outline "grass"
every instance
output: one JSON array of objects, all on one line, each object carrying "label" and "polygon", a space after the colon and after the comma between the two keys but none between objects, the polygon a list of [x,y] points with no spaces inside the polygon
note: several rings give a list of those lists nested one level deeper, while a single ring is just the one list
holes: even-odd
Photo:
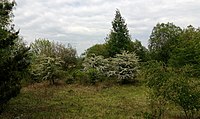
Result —
[{"label": "grass", "polygon": [[[128,85],[124,86],[115,86],[107,87],[103,85],[95,86],[71,85],[64,85],[64,84],[56,86],[49,86],[45,83],[36,84],[26,87],[22,88],[21,93],[17,97],[12,99],[3,113],[0,115],[0,119],[72,119],[70,118],[77,119],[102,119],[100,118],[107,119],[142,119],[141,113],[148,111],[147,106],[148,108],[147,101],[147,93],[148,89],[143,86],[132,86]],[[172,117],[166,117],[167,119]]]},{"label": "grass", "polygon": [[5,110],[0,116],[1,119],[10,119],[14,118],[27,119],[63,119],[67,118],[80,119],[97,118],[95,119],[102,118],[108,119],[113,118],[113,119],[120,118],[122,119],[127,118],[135,118],[141,111],[145,109],[146,105],[146,88],[141,86],[113,86],[108,88],[103,86],[91,86],[71,85],[49,86],[43,83],[39,83],[41,84],[37,84],[23,88],[18,96],[10,101],[7,108]]}]

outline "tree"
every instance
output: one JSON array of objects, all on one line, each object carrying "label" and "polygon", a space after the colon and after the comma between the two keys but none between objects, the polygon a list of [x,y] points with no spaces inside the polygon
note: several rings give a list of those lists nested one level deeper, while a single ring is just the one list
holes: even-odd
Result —
[{"label": "tree", "polygon": [[180,27],[176,26],[172,23],[158,23],[153,29],[151,35],[150,34],[149,44],[149,48],[152,59],[159,61],[161,61],[167,64],[170,57],[170,54],[176,45],[178,41],[178,39],[182,32],[182,29]]},{"label": "tree", "polygon": [[76,49],[74,49],[69,43],[67,47],[64,45],[60,43],[53,43],[54,51],[56,57],[61,59],[62,60],[61,65],[62,66],[64,70],[70,70],[76,67],[77,66],[77,62],[78,62]]},{"label": "tree", "polygon": [[110,33],[107,38],[108,52],[110,57],[112,57],[116,55],[117,54],[121,53],[123,51],[127,51],[128,49],[128,47],[131,41],[131,39],[128,28],[127,29],[127,24],[125,24],[125,22],[124,17],[123,19],[120,12],[117,8],[116,13],[116,14],[114,19],[112,23],[112,29]]},{"label": "tree", "polygon": [[64,77],[64,73],[66,70],[70,70],[70,71],[77,65],[76,50],[71,47],[71,45],[68,45],[68,47],[60,43],[50,42],[49,40],[45,39],[39,39],[34,42],[30,44],[31,49],[32,59],[31,65],[29,68],[29,73],[30,71],[32,81],[37,82],[39,82],[45,80],[49,80],[50,82],[50,84],[55,84],[54,83],[56,79],[60,79]]},{"label": "tree", "polygon": [[63,61],[61,65],[62,65],[63,69],[67,70],[72,68],[75,67],[77,61],[76,60],[76,50],[72,48],[72,47],[69,43],[67,48],[65,45],[64,45],[60,43],[50,42],[49,40],[45,39],[36,39],[38,40],[34,40],[36,41],[30,44],[32,54],[37,57],[38,56],[40,56],[45,55],[46,57],[59,58]]},{"label": "tree", "polygon": [[1,112],[5,104],[12,98],[18,95],[21,87],[20,82],[23,77],[22,77],[27,68],[29,64],[29,60],[28,53],[29,48],[25,47],[25,45],[24,44],[20,42],[20,39],[18,35],[19,31],[15,31],[13,25],[11,24],[13,15],[12,12],[14,5],[15,7],[15,1],[4,0],[0,2],[0,70],[0,103],[0,112]]},{"label": "tree", "polygon": [[181,107],[185,114],[186,119],[196,119],[195,116],[198,116],[198,112],[200,109],[200,92],[199,86],[200,88],[200,82],[198,78],[194,78],[187,74],[190,69],[190,66],[185,66],[180,69],[168,67],[166,67],[164,63],[155,61],[151,61],[147,63],[143,70],[144,70],[144,74],[147,80],[147,85],[151,90],[150,96],[151,102],[151,111],[153,118],[160,118],[163,116],[164,112],[166,109],[165,105],[166,105],[168,100],[170,103],[174,103],[176,106]]},{"label": "tree", "polygon": [[181,68],[185,66],[186,65],[190,65],[191,67],[190,74],[193,76],[200,76],[199,74],[200,72],[200,42],[199,44],[200,38],[200,29],[198,28],[194,28],[194,27],[190,25],[185,30],[184,28],[183,32],[178,40],[178,43],[171,54],[169,62],[170,65],[177,68]]},{"label": "tree", "polygon": [[149,53],[147,49],[143,46],[142,45],[140,41],[139,40],[135,40],[133,43],[131,40],[131,42],[128,49],[129,52],[134,52],[138,57],[140,62],[144,62],[149,60]]},{"label": "tree", "polygon": [[31,50],[30,50],[33,54],[38,55],[45,55],[51,57],[55,56],[53,52],[53,49],[52,44],[49,40],[43,39],[36,39],[38,40],[34,40],[36,41],[30,44]]},{"label": "tree", "polygon": [[100,55],[106,58],[109,57],[107,50],[107,45],[105,44],[97,44],[87,49],[87,51],[85,53],[86,57],[90,57],[93,56],[94,53],[97,57],[98,56]]}]

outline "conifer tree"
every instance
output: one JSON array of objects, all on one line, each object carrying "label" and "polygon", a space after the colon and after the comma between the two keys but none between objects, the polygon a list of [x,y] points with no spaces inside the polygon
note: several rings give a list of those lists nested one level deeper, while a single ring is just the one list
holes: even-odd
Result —
[{"label": "conifer tree", "polygon": [[17,33],[14,29],[13,25],[11,23],[13,15],[12,12],[14,5],[15,7],[15,2],[14,2],[7,0],[4,0],[0,1],[0,114],[3,109],[4,105],[13,97],[14,97],[18,94],[19,94],[21,86],[20,87],[20,82],[23,77],[21,77],[22,75],[25,71],[29,63],[27,51],[29,50],[19,39],[18,30]]},{"label": "conifer tree", "polygon": [[116,12],[115,17],[112,23],[112,29],[110,33],[107,38],[107,45],[109,56],[112,57],[116,55],[117,54],[121,53],[123,51],[127,51],[131,41],[131,39],[128,28],[127,29],[127,24],[126,24],[124,19],[121,15],[120,11],[117,8]]}]

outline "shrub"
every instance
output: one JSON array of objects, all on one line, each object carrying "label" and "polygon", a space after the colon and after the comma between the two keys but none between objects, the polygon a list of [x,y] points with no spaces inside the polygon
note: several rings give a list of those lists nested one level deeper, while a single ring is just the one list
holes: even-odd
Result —
[{"label": "shrub", "polygon": [[39,82],[43,80],[47,80],[51,83],[49,84],[54,84],[56,79],[60,79],[63,78],[65,72],[61,70],[61,63],[59,62],[62,62],[58,59],[53,58],[44,56],[41,56],[37,57],[36,61],[32,64],[30,69],[31,75],[34,81]]},{"label": "shrub", "polygon": [[163,117],[166,110],[165,105],[166,107],[167,100],[164,98],[166,94],[166,84],[169,77],[168,73],[166,72],[166,68],[162,62],[152,61],[150,61],[145,64],[142,70],[144,74],[147,81],[146,83],[149,88],[150,88],[148,100],[149,100],[149,105],[150,111],[147,116],[148,116],[148,119],[160,119]]},{"label": "shrub", "polygon": [[38,40],[34,40],[36,41],[30,44],[31,50],[32,53],[37,56],[39,55],[43,56],[41,55],[53,58],[60,58],[60,60],[62,60],[61,64],[63,69],[66,70],[67,70],[71,69],[75,67],[77,62],[76,54],[76,50],[72,48],[72,47],[69,43],[67,47],[64,45],[60,43],[50,42],[49,40],[45,39],[36,39]]},{"label": "shrub", "polygon": [[[175,104],[176,106],[181,107],[184,112],[187,119],[195,119],[196,115],[197,115],[199,110],[200,110],[200,88],[199,90],[200,85],[200,81],[197,79],[191,78],[188,74],[188,67],[185,67],[179,70],[168,67],[166,67],[163,63],[159,62],[149,62],[147,66],[146,67],[146,78],[148,79],[147,84],[147,85],[152,91],[153,98],[149,98],[154,101],[150,103],[154,105],[154,108],[150,110],[154,113],[156,109],[157,110],[162,113],[156,116],[160,118],[161,118],[164,113],[165,109],[166,111],[165,105],[167,102],[171,102]],[[165,103],[160,104],[156,107],[155,101],[160,102],[160,101]],[[159,107],[163,105],[163,107]]]},{"label": "shrub", "polygon": [[[83,64],[85,72],[86,71],[91,70],[91,71],[89,74],[93,77],[95,75],[100,74],[101,74],[100,77],[116,77],[117,78],[117,82],[124,83],[129,83],[135,80],[136,77],[138,73],[138,69],[139,65],[137,56],[133,53],[124,52],[121,54],[117,54],[115,58],[109,58],[105,59],[101,56],[97,56],[93,55],[92,57],[88,58],[85,59]],[[98,75],[95,80],[97,80],[99,77]],[[92,78],[92,79],[93,81],[94,79]],[[93,73],[96,72],[95,74]],[[97,71],[94,71],[95,70]]]},{"label": "shrub", "polygon": [[111,63],[111,67],[113,67],[111,71],[110,70],[111,76],[114,71],[114,74],[117,78],[119,82],[124,83],[129,83],[135,80],[136,77],[138,73],[139,64],[138,63],[138,59],[135,53],[122,52],[124,53],[121,54],[117,54],[115,58],[112,58]]},{"label": "shrub", "polygon": [[79,70],[75,70],[72,74],[72,75],[74,82],[77,82],[81,84],[84,84],[88,82],[88,74],[87,76],[86,72]]},{"label": "shrub", "polygon": [[170,77],[166,92],[167,95],[166,96],[167,99],[172,102],[176,105],[182,108],[187,119],[196,119],[198,115],[198,113],[200,109],[200,83],[199,79],[192,78],[188,77],[187,71],[188,71],[187,67],[185,67],[175,73],[173,71],[172,77]]},{"label": "shrub", "polygon": [[99,71],[94,68],[92,68],[86,71],[86,72],[88,76],[89,82],[87,83],[94,84],[95,84],[101,80],[101,76]]}]

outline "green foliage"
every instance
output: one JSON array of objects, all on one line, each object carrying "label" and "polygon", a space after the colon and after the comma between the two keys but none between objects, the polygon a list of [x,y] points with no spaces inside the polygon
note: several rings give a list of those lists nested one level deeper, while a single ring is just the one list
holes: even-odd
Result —
[{"label": "green foliage", "polygon": [[89,79],[88,83],[92,84],[96,84],[97,82],[101,81],[101,77],[102,78],[99,71],[98,70],[94,68],[90,68],[90,69],[86,71],[87,76],[88,74],[88,79]]},{"label": "green foliage", "polygon": [[[148,63],[145,68],[146,68],[146,77],[148,80],[147,85],[152,91],[152,93],[150,99],[154,101],[150,103],[155,107],[150,111],[155,112],[158,108],[159,110],[158,111],[163,113],[159,113],[160,116],[156,116],[161,118],[163,116],[164,112],[166,109],[165,104],[168,102],[173,102],[176,106],[181,107],[184,112],[187,119],[194,118],[195,118],[196,113],[197,115],[200,108],[200,95],[199,91],[200,81],[197,79],[191,78],[188,74],[190,68],[186,67],[179,70],[167,67],[160,62],[153,62],[153,61]],[[156,106],[155,102],[157,102],[159,105]],[[156,113],[151,114],[155,116],[155,114]]]},{"label": "green foliage", "polygon": [[128,49],[129,52],[134,52],[138,57],[140,62],[144,62],[149,60],[150,59],[149,56],[149,51],[143,46],[142,45],[140,41],[136,40],[133,42],[131,40],[131,42]]},{"label": "green foliage", "polygon": [[[188,70],[188,68],[187,66],[183,68],[175,73],[173,72],[171,77],[170,78],[166,92],[167,95],[166,96],[167,99],[173,102],[178,106],[181,107],[184,112],[187,119],[196,119],[200,110],[200,91],[199,86],[200,88],[200,83],[199,79],[192,78],[187,75],[188,71],[190,68],[190,66]],[[179,74],[178,76],[176,75]]]},{"label": "green foliage", "polygon": [[59,59],[57,59],[45,56],[39,56],[41,57],[37,57],[36,61],[31,66],[30,70],[32,77],[33,80],[37,82],[39,82],[43,80],[47,80],[51,83],[49,84],[54,84],[56,79],[61,79],[64,74],[62,73],[64,73],[61,69],[61,62],[63,62]]},{"label": "green foliage", "polygon": [[37,39],[39,40],[35,40],[35,42],[30,44],[31,50],[31,52],[35,55],[45,55],[49,57],[51,57],[55,56],[55,52],[54,54],[52,44],[49,40],[43,39]]},{"label": "green foliage", "polygon": [[12,17],[12,10],[15,4],[14,3],[7,0],[2,0],[4,1],[0,1],[0,70],[0,103],[0,114],[3,109],[3,106],[12,98],[18,95],[20,91],[21,87],[20,83],[23,78],[25,72],[29,64],[29,60],[28,53],[29,48],[25,47],[25,45],[21,42],[17,32],[15,31],[13,25],[11,25]]},{"label": "green foliage", "polygon": [[116,14],[114,19],[112,23],[112,29],[110,33],[107,38],[108,52],[110,57],[114,57],[117,54],[121,53],[123,51],[127,51],[130,43],[131,42],[131,38],[129,32],[129,31],[126,24],[125,25],[125,20],[123,19],[119,10],[116,10]]},{"label": "green foliage", "polygon": [[76,67],[78,61],[77,60],[76,55],[76,51],[77,50],[73,49],[69,44],[67,48],[66,46],[62,44],[51,42],[49,40],[43,39],[37,39],[39,40],[34,40],[36,41],[29,46],[31,46],[32,60],[31,66],[30,68],[31,76],[34,82],[39,82],[43,80],[49,80],[51,84],[54,84],[54,81],[57,79],[61,79],[65,77],[66,75],[64,74],[67,69],[68,71],[69,72]]},{"label": "green foliage", "polygon": [[190,71],[191,75],[192,76],[199,77],[200,71],[200,43],[199,45],[200,37],[200,29],[197,29],[192,26],[188,26],[187,28],[183,30],[183,32],[180,37],[179,40],[178,44],[177,44],[175,49],[173,51],[171,55],[171,57],[169,61],[169,64],[174,67],[179,68],[184,67],[186,65],[190,65],[191,67]]},{"label": "green foliage", "polygon": [[167,64],[170,57],[170,55],[172,51],[176,45],[178,41],[178,39],[182,32],[182,29],[180,27],[176,26],[172,23],[166,23],[168,24],[162,23],[158,23],[153,29],[151,35],[150,34],[149,45],[149,49],[151,54],[151,58],[154,60],[161,61]]},{"label": "green foliage", "polygon": [[0,26],[1,28],[5,28],[9,26],[12,21],[13,15],[12,11],[14,6],[16,5],[15,1],[3,0],[1,0],[0,3]]},{"label": "green foliage", "polygon": [[145,119],[160,119],[164,116],[166,109],[166,100],[163,95],[165,95],[165,85],[169,77],[169,76],[166,72],[166,68],[164,64],[161,62],[153,61],[149,61],[145,63],[143,63],[141,70],[141,74],[145,77],[142,77],[146,80],[146,84],[150,89],[148,93],[149,94],[148,97],[149,104],[148,106],[150,110],[150,111],[145,113],[144,115]]},{"label": "green foliage", "polygon": [[[146,77],[148,80],[148,86],[152,89],[154,97],[153,100],[159,99],[163,99],[169,102],[173,102],[176,106],[181,107],[187,119],[193,119],[197,117],[200,107],[200,92],[199,94],[200,89],[198,88],[200,83],[198,78],[200,69],[199,68],[200,44],[199,46],[200,34],[200,30],[193,27],[194,26],[189,26],[185,29],[182,30],[181,28],[176,26],[171,23],[166,24],[158,24],[154,28],[150,37],[150,43],[149,47],[152,58],[158,61],[163,61],[161,62],[149,62],[146,66],[144,71],[146,72]],[[157,109],[161,109],[158,106]]]},{"label": "green foliage", "polygon": [[86,72],[79,70],[75,70],[72,74],[73,79],[74,81],[72,82],[76,82],[82,84],[88,84],[89,80],[88,75]]},{"label": "green foliage", "polygon": [[107,49],[107,45],[105,44],[97,44],[87,49],[87,51],[85,53],[86,57],[90,57],[94,54],[97,56],[101,55],[101,56],[105,57],[109,57],[109,55]]},{"label": "green foliage", "polygon": [[112,29],[110,33],[106,39],[106,43],[104,44],[97,44],[89,48],[84,54],[87,57],[92,57],[94,53],[97,56],[102,56],[105,58],[113,57],[117,54],[119,54],[125,51],[136,53],[136,54],[139,58],[141,62],[144,62],[148,60],[149,58],[148,54],[148,50],[143,46],[142,46],[141,42],[137,40],[134,42],[131,41],[131,37],[129,33],[129,31],[127,27],[127,23],[126,25],[125,22],[124,17],[123,19],[119,10],[117,10],[116,13],[114,20],[112,22]]},{"label": "green foliage", "polygon": [[94,53],[92,56],[84,59],[83,63],[84,69],[85,71],[90,69],[93,68],[97,69],[98,71],[103,72],[106,67],[105,67],[107,64],[108,63],[107,60],[105,60],[103,56],[96,56]]},{"label": "green foliage", "polygon": [[97,56],[93,54],[92,57],[90,57],[86,58],[83,62],[84,70],[88,76],[89,80],[90,83],[94,84],[100,80],[105,76],[106,76],[105,72],[104,72],[106,68],[105,66],[108,65],[106,61],[103,57],[104,56]]},{"label": "green foliage", "polygon": [[62,64],[63,69],[67,70],[70,69],[74,68],[76,65],[77,61],[76,54],[76,50],[72,48],[72,47],[69,43],[67,48],[66,46],[65,48],[65,45],[57,43],[51,42],[49,40],[43,39],[38,39],[37,41],[36,39],[34,43],[31,43],[30,48],[31,46],[31,52],[36,56],[40,55],[44,55],[48,57],[56,58],[60,58],[63,61]]}]

